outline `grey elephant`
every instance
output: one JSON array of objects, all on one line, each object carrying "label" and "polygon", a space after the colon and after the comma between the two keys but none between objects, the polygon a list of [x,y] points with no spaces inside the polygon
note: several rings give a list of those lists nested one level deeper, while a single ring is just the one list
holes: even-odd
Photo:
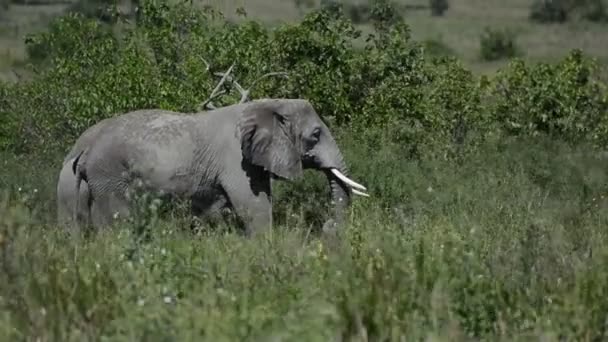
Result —
[{"label": "grey elephant", "polygon": [[194,114],[186,114],[163,110],[138,110],[115,117],[103,127],[97,139],[75,162],[77,185],[84,179],[90,189],[89,198],[83,205],[88,206],[95,205],[100,212],[99,219],[92,225],[103,226],[111,223],[113,218],[130,216],[128,192],[138,186],[170,198],[187,198],[191,200],[193,215],[212,215],[225,208],[232,209],[245,225],[245,234],[250,235],[266,230],[271,224],[271,178],[293,180],[303,175],[303,169],[312,168],[323,171],[328,177],[334,210],[334,217],[331,221],[338,225],[343,221],[344,210],[350,203],[352,193],[365,196],[365,187],[348,178],[348,171],[342,155],[330,131],[309,102],[301,99],[261,99]]},{"label": "grey elephant", "polygon": [[[74,163],[80,155],[87,148],[95,141],[102,127],[109,122],[109,119],[104,119],[87,129],[76,141],[62,162],[62,168],[59,174],[56,190],[57,202],[57,223],[61,225],[68,225],[74,222],[73,217],[76,206],[76,200],[75,187],[76,179]],[[88,220],[87,216],[89,212],[93,215],[97,214],[96,206],[92,206],[90,211],[85,207],[81,206],[77,214],[79,221]],[[86,182],[79,190],[79,195],[80,201],[87,201],[89,197],[89,190]]]}]

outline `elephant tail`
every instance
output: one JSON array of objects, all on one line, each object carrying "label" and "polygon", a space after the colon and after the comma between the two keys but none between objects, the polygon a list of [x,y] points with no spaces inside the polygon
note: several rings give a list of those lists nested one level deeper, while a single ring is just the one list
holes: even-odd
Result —
[{"label": "elephant tail", "polygon": [[[85,168],[83,168],[82,158],[88,150],[84,149],[77,155],[72,164],[72,170],[76,178],[75,191],[75,203],[73,215],[73,221],[76,227],[79,228],[78,221],[78,215],[80,207],[80,189],[82,181],[88,182]],[[91,211],[87,204],[87,212]],[[89,197],[91,196],[90,191],[88,193]],[[88,200],[87,202],[90,202],[90,197]]]}]

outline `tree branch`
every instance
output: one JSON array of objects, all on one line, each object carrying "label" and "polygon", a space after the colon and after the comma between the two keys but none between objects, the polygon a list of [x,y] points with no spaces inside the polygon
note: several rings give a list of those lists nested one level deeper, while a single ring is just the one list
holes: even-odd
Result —
[{"label": "tree branch", "polygon": [[220,92],[220,89],[226,81],[235,65],[235,63],[233,63],[228,70],[224,73],[222,78],[220,81],[213,90],[211,94],[207,100],[197,107],[200,110],[204,108],[209,108],[213,109],[217,108],[213,105],[212,100],[226,93],[226,91],[224,91]]},{"label": "tree branch", "polygon": [[[226,93],[225,89],[222,91],[219,90],[224,84],[227,81],[232,84],[241,95],[241,97],[238,103],[241,104],[249,101],[249,97],[252,89],[259,81],[267,77],[276,76],[282,76],[289,79],[288,72],[271,72],[263,75],[252,82],[251,86],[247,89],[241,86],[231,74],[235,64],[234,62],[226,72],[215,72],[214,76],[222,77],[220,81],[214,89],[208,99],[200,105],[198,107],[199,111],[205,108],[212,109],[216,109],[212,102],[212,100]],[[201,59],[206,65],[206,70],[209,71],[211,65],[206,60],[201,57]]]}]

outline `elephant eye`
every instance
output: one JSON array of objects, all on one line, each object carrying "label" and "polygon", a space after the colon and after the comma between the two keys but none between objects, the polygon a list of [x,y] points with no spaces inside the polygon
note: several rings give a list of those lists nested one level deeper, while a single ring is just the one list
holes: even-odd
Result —
[{"label": "elephant eye", "polygon": [[320,137],[321,132],[320,128],[315,128],[314,132],[313,130],[312,136],[311,134],[313,140],[318,141]]}]

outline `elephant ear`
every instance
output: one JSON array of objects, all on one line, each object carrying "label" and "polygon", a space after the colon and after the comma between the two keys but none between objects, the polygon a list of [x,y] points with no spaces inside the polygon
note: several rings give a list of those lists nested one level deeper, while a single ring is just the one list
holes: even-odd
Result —
[{"label": "elephant ear", "polygon": [[292,180],[302,176],[303,172],[299,152],[295,143],[294,130],[287,113],[281,113],[281,107],[275,102],[254,102],[245,107],[238,126],[240,136],[241,148],[244,158],[253,164],[260,166],[279,177]]}]

